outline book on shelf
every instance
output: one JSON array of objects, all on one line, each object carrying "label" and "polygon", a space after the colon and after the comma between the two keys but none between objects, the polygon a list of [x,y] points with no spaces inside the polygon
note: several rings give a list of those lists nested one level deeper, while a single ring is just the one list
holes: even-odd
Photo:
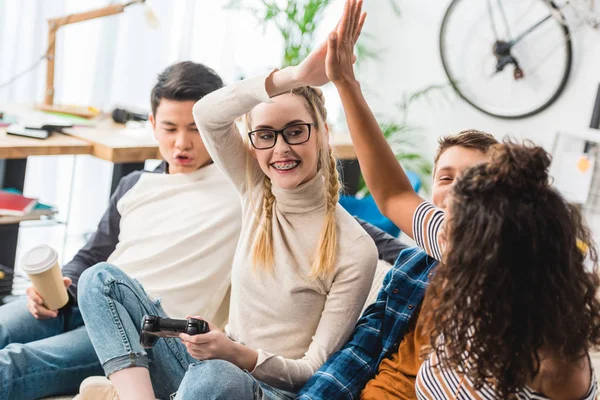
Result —
[{"label": "book on shelf", "polygon": [[0,190],[0,215],[9,216],[23,216],[28,214],[34,208],[37,203],[37,200],[32,198],[26,197],[20,194],[11,192],[4,190]]},{"label": "book on shelf", "polygon": [[27,220],[37,220],[44,216],[50,217],[57,213],[56,207],[38,202],[38,200],[21,195],[18,191],[11,189],[0,190],[0,224],[7,224],[16,223]]}]

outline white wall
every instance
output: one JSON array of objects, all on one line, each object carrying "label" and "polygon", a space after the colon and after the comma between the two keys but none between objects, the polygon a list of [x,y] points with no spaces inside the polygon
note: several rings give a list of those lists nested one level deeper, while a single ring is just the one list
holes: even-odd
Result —
[{"label": "white wall", "polygon": [[[574,63],[570,79],[564,93],[551,107],[540,114],[526,119],[510,121],[494,118],[479,112],[450,91],[450,100],[445,100],[443,96],[432,96],[429,101],[422,100],[412,105],[409,116],[412,123],[423,128],[423,151],[433,157],[438,137],[469,128],[484,130],[500,138],[506,135],[530,139],[550,151],[556,131],[578,130],[588,128],[600,78],[600,32],[587,27],[576,30],[573,40],[574,50]],[[442,19],[450,0],[430,0],[426,1],[400,0],[401,17],[395,16],[386,0],[365,1],[368,16],[364,31],[376,37],[377,47],[384,50],[381,55],[382,61],[369,62],[359,77],[367,86],[377,90],[368,95],[369,104],[376,113],[394,113],[396,104],[401,100],[402,94],[417,91],[431,84],[447,82],[439,54],[439,32]],[[587,208],[585,215],[594,233],[596,241],[600,244],[600,211],[597,206]],[[592,185],[592,192],[600,190]]]},{"label": "white wall", "polygon": [[[386,0],[373,0],[364,2],[368,13],[365,31],[377,36],[377,45],[385,51],[382,55],[385,62],[371,62],[361,76],[372,87],[376,87],[378,96],[369,96],[369,102],[375,111],[394,112],[393,105],[399,101],[401,92],[414,92],[430,84],[447,82],[440,59],[438,40],[440,25],[449,0],[431,0],[425,1],[403,0],[399,2],[402,13],[400,17],[395,16]],[[560,128],[583,128],[588,127],[600,77],[600,31],[594,31],[586,27],[577,31],[574,40],[574,67],[566,90],[555,104],[542,113],[530,118],[514,121],[500,120],[483,114],[455,96],[449,101],[438,100],[431,103],[421,101],[411,108],[410,117],[416,124],[427,128],[427,151],[434,153],[437,137],[468,128],[473,128],[487,131],[500,138],[508,134],[530,139],[545,147],[550,145],[555,131]]]}]

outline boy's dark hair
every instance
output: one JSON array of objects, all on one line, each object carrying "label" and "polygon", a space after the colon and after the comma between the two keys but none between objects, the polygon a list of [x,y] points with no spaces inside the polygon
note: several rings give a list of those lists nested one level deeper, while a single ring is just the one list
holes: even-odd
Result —
[{"label": "boy's dark hair", "polygon": [[441,155],[448,149],[455,146],[459,146],[480,151],[486,154],[491,147],[498,143],[494,136],[488,133],[478,130],[470,129],[468,130],[464,130],[456,134],[450,135],[443,137],[438,140],[438,148],[434,160],[434,165],[436,165]]},{"label": "boy's dark hair", "polygon": [[215,71],[205,65],[188,61],[174,64],[168,67],[158,76],[158,80],[151,93],[151,105],[152,113],[155,114],[159,104],[162,99],[181,101],[197,101],[209,93],[223,87],[223,81]]}]

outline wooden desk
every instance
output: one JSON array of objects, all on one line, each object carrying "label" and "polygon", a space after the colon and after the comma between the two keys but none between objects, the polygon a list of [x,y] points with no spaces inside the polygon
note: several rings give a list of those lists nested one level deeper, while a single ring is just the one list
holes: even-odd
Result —
[{"label": "wooden desk", "polygon": [[7,135],[5,127],[0,127],[0,159],[4,160],[15,159],[25,159],[29,156],[58,155],[90,154],[93,145],[84,140],[62,134],[56,133],[52,135],[47,139],[42,140],[11,135]]},{"label": "wooden desk", "polygon": [[345,133],[334,133],[332,137],[331,144],[334,150],[334,152],[338,160],[355,160],[356,157],[353,145],[351,140],[349,134]]},{"label": "wooden desk", "polygon": [[161,159],[157,144],[151,132],[144,128],[136,129],[127,129],[124,125],[115,123],[110,120],[105,119],[98,122],[97,126],[93,127],[80,127],[65,129],[64,132],[69,135],[86,141],[92,145],[91,155],[115,163],[125,163],[142,162],[148,159]]},{"label": "wooden desk", "polygon": [[99,120],[95,127],[79,127],[64,129],[65,133],[88,142],[92,145],[91,155],[110,162],[114,163],[110,194],[114,192],[121,178],[134,171],[143,169],[145,160],[161,158],[157,144],[152,133],[144,128],[135,129],[127,128],[122,124],[118,124],[109,119]]}]

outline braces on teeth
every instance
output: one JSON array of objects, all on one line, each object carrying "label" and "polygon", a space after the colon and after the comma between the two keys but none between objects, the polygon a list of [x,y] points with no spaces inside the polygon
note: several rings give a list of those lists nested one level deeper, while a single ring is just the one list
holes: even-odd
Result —
[{"label": "braces on teeth", "polygon": [[299,164],[298,162],[294,162],[292,163],[288,163],[281,165],[279,165],[273,164],[273,167],[280,170],[289,170],[295,167]]}]

